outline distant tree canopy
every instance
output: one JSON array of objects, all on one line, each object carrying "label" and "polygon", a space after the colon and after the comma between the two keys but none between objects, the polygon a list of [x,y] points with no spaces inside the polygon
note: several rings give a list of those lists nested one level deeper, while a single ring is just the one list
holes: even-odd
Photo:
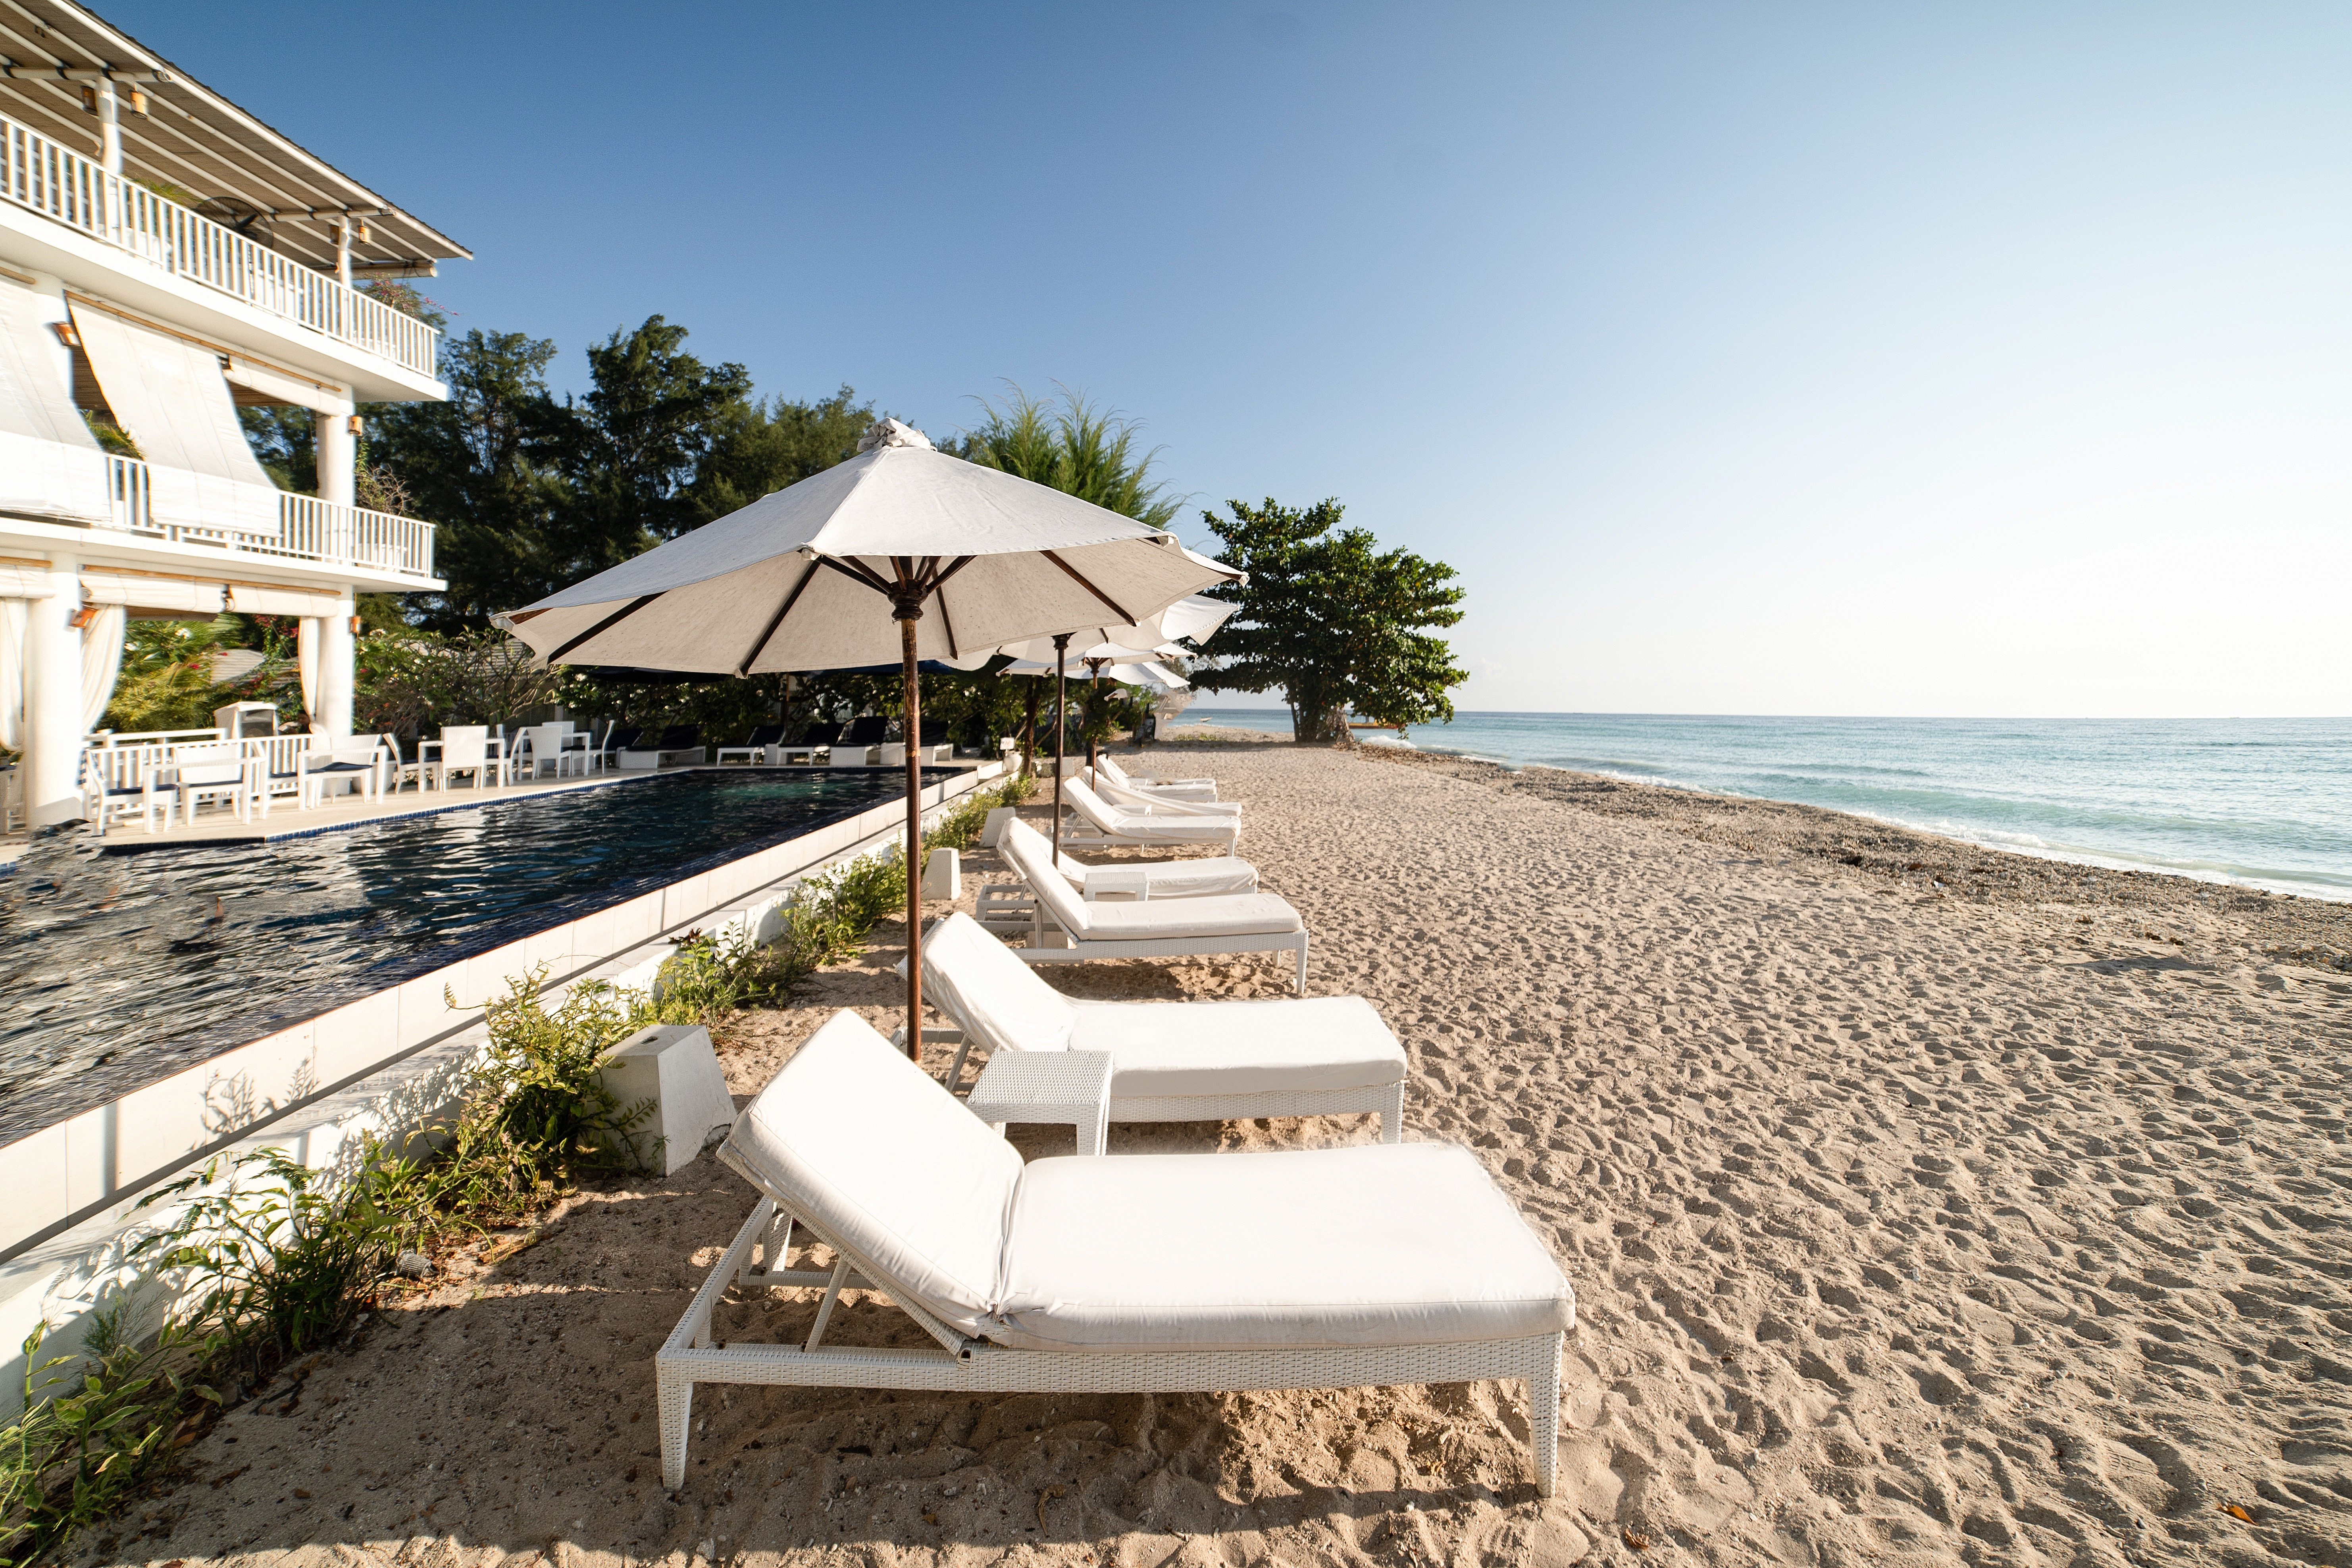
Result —
[{"label": "distant tree canopy", "polygon": [[1468,676],[1454,664],[1449,645],[1423,629],[1454,626],[1463,617],[1454,569],[1402,549],[1380,552],[1369,530],[1339,528],[1344,508],[1333,498],[1302,510],[1284,507],[1270,498],[1261,507],[1229,500],[1230,517],[1204,511],[1203,521],[1221,541],[1220,558],[1250,574],[1246,584],[1210,590],[1213,595],[1240,605],[1190,678],[1200,689],[1261,692],[1283,688],[1300,742],[1330,743],[1347,739],[1346,714],[1397,726],[1450,720],[1454,710],[1447,691]]}]

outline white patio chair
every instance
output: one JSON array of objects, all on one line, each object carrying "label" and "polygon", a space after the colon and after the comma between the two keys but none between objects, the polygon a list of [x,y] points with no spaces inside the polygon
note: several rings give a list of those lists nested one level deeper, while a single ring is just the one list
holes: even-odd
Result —
[{"label": "white patio chair", "polygon": [[1150,797],[1200,804],[1216,803],[1217,799],[1215,780],[1204,777],[1180,779],[1138,778],[1129,776],[1111,755],[1107,752],[1097,753],[1097,770],[1107,783]]},{"label": "white patio chair", "polygon": [[399,738],[388,731],[378,736],[378,758],[382,770],[378,788],[379,797],[396,794],[404,784],[414,780],[423,788],[425,763],[418,760],[403,757]]},{"label": "white patio chair", "polygon": [[1236,852],[1242,826],[1235,816],[1198,816],[1138,810],[1112,805],[1096,794],[1081,777],[1066,777],[1061,782],[1064,803],[1076,816],[1064,827],[1065,842],[1084,847],[1175,847],[1220,843],[1228,856]]},{"label": "white patio chair", "polygon": [[205,799],[228,801],[241,823],[250,823],[252,804],[264,788],[261,773],[266,764],[260,758],[247,756],[238,742],[187,743],[175,748],[173,762],[173,784],[185,825],[194,826],[196,804]]},{"label": "white patio chair", "polygon": [[[310,751],[302,756],[302,803],[307,809],[323,806],[328,787],[355,786],[367,805],[373,805],[377,800],[383,767],[378,741],[347,739],[343,745]],[[265,798],[264,816],[268,815]]]},{"label": "white patio chair", "polygon": [[972,1044],[994,1050],[1108,1052],[1112,1059],[1110,1121],[1127,1122],[1371,1113],[1381,1115],[1382,1142],[1399,1142],[1408,1061],[1401,1045],[1370,1002],[1354,996],[1200,1002],[1097,1002],[1066,998],[969,915],[958,912],[926,928],[923,949],[925,998],[960,1026],[954,1030],[926,1029],[925,1039],[960,1045],[946,1081],[957,1089]]},{"label": "white patio chair", "polygon": [[575,770],[585,773],[588,753],[569,747],[570,724],[551,723],[527,727],[520,731],[517,743],[518,754],[511,770],[515,777],[533,781],[551,771],[558,780]]},{"label": "white patio chair", "polygon": [[[148,834],[156,833],[156,816],[160,812],[168,826],[174,799],[172,789],[161,782],[156,750],[145,744],[123,747],[94,746],[84,749],[81,782],[84,816],[102,837],[110,822],[137,815]],[[6,789],[16,781],[0,781],[0,789]]]},{"label": "white patio chair", "polygon": [[488,726],[443,726],[439,754],[424,764],[426,788],[447,791],[452,774],[466,773],[473,775],[473,788],[506,783],[506,758],[490,756]]},{"label": "white patio chair", "polygon": [[[1538,1493],[1556,1490],[1561,1341],[1575,1319],[1573,1292],[1549,1253],[1467,1150],[1438,1142],[1234,1153],[1023,1158],[856,1015],[844,1010],[823,1026],[738,1117],[719,1156],[763,1194],[655,1359],[664,1486],[683,1487],[696,1383],[922,1389],[962,1394],[1228,1391],[1522,1380]],[[725,1295],[738,1285],[751,1291],[823,1288],[813,1330],[800,1346],[761,1343],[715,1319]],[[881,1294],[938,1342],[939,1350],[828,1346],[824,1336],[845,1287]],[[826,1269],[787,1267],[796,1228],[832,1254]]]},{"label": "white patio chair", "polygon": [[[1309,937],[1298,910],[1277,896],[1261,893],[1117,902],[1081,900],[1051,864],[1051,846],[1037,831],[1016,820],[1005,824],[997,847],[1035,896],[1030,944],[1017,954],[1028,963],[1076,962],[1096,959],[1278,952],[1294,953],[1297,992],[1303,996]],[[1050,928],[1066,945],[1046,945]]]}]

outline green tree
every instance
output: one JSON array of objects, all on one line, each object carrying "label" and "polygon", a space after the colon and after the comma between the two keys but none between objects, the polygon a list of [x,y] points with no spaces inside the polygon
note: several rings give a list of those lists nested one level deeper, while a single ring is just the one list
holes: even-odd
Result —
[{"label": "green tree", "polygon": [[751,386],[749,372],[738,363],[709,366],[684,349],[688,330],[654,314],[631,333],[618,332],[588,351],[592,389],[575,405],[567,399],[562,464],[572,479],[572,501],[562,524],[564,540],[579,577],[610,567],[709,520],[690,493],[698,471],[724,429],[744,412]]},{"label": "green tree", "polygon": [[413,500],[414,514],[437,524],[436,570],[450,585],[441,594],[416,596],[411,603],[419,621],[436,629],[455,630],[482,624],[490,612],[524,605],[581,576],[559,527],[571,501],[571,485],[558,465],[572,414],[549,393],[545,373],[556,352],[554,342],[518,333],[486,333],[478,329],[445,344],[440,369],[451,395],[446,402],[375,405],[366,410],[368,440],[377,466]]},{"label": "green tree", "polygon": [[845,384],[833,396],[813,402],[741,400],[719,409],[709,449],[698,467],[689,493],[698,521],[712,521],[854,457],[859,438],[877,416],[871,403],[856,404],[855,390]]},{"label": "green tree", "polygon": [[1220,558],[1250,574],[1247,583],[1210,591],[1241,608],[1215,637],[1213,651],[1189,673],[1194,685],[1204,689],[1261,692],[1283,688],[1299,742],[1344,742],[1347,713],[1397,726],[1450,720],[1454,710],[1447,691],[1468,676],[1454,663],[1448,643],[1423,629],[1454,626],[1463,618],[1454,569],[1402,549],[1381,552],[1369,530],[1339,528],[1344,508],[1333,498],[1305,509],[1285,508],[1270,498],[1260,507],[1229,500],[1230,517],[1204,511],[1203,521],[1221,541]]},{"label": "green tree", "polygon": [[946,447],[971,461],[1043,484],[1164,530],[1181,510],[1181,498],[1171,498],[1149,476],[1158,450],[1138,453],[1135,444],[1141,426],[1135,422],[1100,410],[1081,395],[1065,389],[1058,406],[1034,399],[1015,384],[1003,408],[982,400],[983,421],[961,442]]}]

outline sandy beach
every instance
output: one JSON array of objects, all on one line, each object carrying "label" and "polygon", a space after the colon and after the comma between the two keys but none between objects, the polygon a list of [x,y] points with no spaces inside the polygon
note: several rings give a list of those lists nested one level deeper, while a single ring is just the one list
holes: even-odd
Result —
[{"label": "sandy beach", "polygon": [[[1155,748],[1149,769],[1213,775],[1246,810],[1243,852],[1313,929],[1309,993],[1370,996],[1412,1056],[1405,1136],[1471,1144],[1555,1251],[1580,1301],[1565,1371],[1561,1495],[1534,1497],[1518,1388],[1497,1384],[1217,1396],[950,1397],[837,1390],[702,1390],[685,1490],[659,1488],[651,1357],[753,1194],[708,1154],[681,1173],[573,1196],[534,1230],[502,1236],[238,1408],[185,1453],[184,1475],[92,1539],[81,1561],[215,1563],[2352,1563],[2352,1257],[2345,1215],[2352,910],[1996,855],[1844,816],[1404,754],[1231,742]],[[790,1007],[744,1016],[720,1041],[732,1089],[746,1097],[838,1005],[888,1026],[900,931],[885,925],[866,958],[820,975]],[[1077,994],[1199,997],[1278,994],[1270,959],[1073,964],[1046,973]],[[1371,1142],[1370,1119],[1113,1129],[1111,1152]],[[814,1294],[728,1308],[730,1338],[804,1333]],[[904,1318],[852,1292],[835,1338],[914,1344]],[[1066,1131],[1021,1134],[1032,1156],[1067,1152]]]}]

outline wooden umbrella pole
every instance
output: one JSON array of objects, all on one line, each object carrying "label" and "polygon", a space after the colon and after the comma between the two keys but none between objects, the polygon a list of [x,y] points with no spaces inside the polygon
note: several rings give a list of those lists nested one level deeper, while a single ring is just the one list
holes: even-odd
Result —
[{"label": "wooden umbrella pole", "polygon": [[1061,634],[1053,638],[1056,655],[1056,689],[1055,749],[1055,770],[1052,845],[1054,867],[1058,870],[1063,799],[1064,752],[1066,727],[1066,652],[1070,634]]},{"label": "wooden umbrella pole", "polygon": [[920,1065],[922,1051],[921,1026],[923,1015],[921,956],[922,868],[920,721],[916,618],[900,618],[902,647],[907,783],[907,1021],[906,1049],[910,1058]]},{"label": "wooden umbrella pole", "polygon": [[1042,682],[1039,678],[1033,677],[1024,682],[1027,689],[1026,702],[1026,722],[1024,733],[1023,769],[1024,774],[1034,779],[1035,754],[1035,734]]}]

